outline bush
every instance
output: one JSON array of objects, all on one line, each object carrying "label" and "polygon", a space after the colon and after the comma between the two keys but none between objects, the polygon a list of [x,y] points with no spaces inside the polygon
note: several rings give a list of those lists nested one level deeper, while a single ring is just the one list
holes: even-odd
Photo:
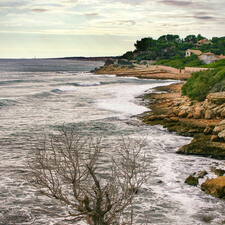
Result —
[{"label": "bush", "polygon": [[193,73],[192,77],[183,85],[182,90],[182,94],[185,95],[189,96],[190,98],[194,100],[203,101],[206,97],[209,92],[218,92],[225,89],[223,84],[225,84],[225,68],[221,68],[223,69],[217,69],[199,72]]}]

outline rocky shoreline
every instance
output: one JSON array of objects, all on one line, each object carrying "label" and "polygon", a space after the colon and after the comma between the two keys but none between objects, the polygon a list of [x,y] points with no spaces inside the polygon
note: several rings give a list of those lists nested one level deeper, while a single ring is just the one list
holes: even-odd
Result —
[{"label": "rocky shoreline", "polygon": [[170,131],[183,135],[194,137],[191,143],[180,148],[176,153],[185,154],[197,155],[219,159],[225,159],[225,122],[224,118],[225,108],[225,97],[223,98],[219,95],[210,94],[204,102],[196,102],[192,101],[187,97],[181,95],[182,82],[178,84],[174,84],[164,87],[160,87],[155,90],[159,91],[163,91],[167,93],[153,93],[142,96],[145,103],[151,110],[151,111],[138,116],[145,123],[152,125],[160,124],[165,127]]},{"label": "rocky shoreline", "polygon": [[[176,153],[179,154],[193,155],[218,159],[223,160],[225,159],[225,93],[223,92],[209,94],[204,102],[191,101],[187,96],[182,96],[181,91],[184,81],[182,82],[156,88],[154,93],[147,94],[140,96],[147,107],[152,110],[137,116],[140,119],[145,123],[151,125],[157,125],[159,124],[166,128],[171,132],[175,132],[181,135],[194,137],[191,143],[180,148]],[[131,76],[148,79],[164,79],[185,80],[189,78],[192,74],[177,74],[145,67],[146,68],[134,68],[124,67],[106,66],[108,67],[103,67],[94,72],[97,74],[115,74],[118,76]],[[201,185],[201,189],[207,193],[220,198],[225,198],[225,176],[222,174],[218,174],[218,178],[208,179],[203,183]],[[198,183],[198,179],[203,177],[192,174],[185,181],[187,184],[196,186]],[[204,177],[209,173],[205,171],[200,171],[201,175],[204,172]]]}]

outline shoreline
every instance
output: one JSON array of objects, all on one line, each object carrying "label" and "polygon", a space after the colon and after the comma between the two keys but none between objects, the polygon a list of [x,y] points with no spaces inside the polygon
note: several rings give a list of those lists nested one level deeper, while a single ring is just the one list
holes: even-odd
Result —
[{"label": "shoreline", "polygon": [[165,70],[167,69],[163,69],[153,66],[146,66],[136,67],[122,66],[111,65],[107,66],[104,66],[100,68],[93,71],[93,73],[97,74],[98,75],[102,75],[106,74],[119,76],[128,77],[136,77],[142,79],[156,79],[169,80],[167,79],[176,80],[186,80],[191,77],[191,73],[175,73]]},{"label": "shoreline", "polygon": [[[145,67],[145,69],[136,68],[132,68],[125,66],[120,67],[112,65],[108,66],[105,66],[95,71],[95,74],[113,74],[117,76],[130,77],[136,77],[142,79],[161,79],[180,80],[181,83],[172,84],[155,88],[156,91],[152,93],[140,96],[144,102],[144,105],[152,110],[136,116],[144,123],[150,125],[161,125],[169,130],[169,132],[175,132],[180,135],[194,137],[191,143],[180,148],[176,153],[180,154],[201,156],[219,159],[225,159],[225,137],[219,137],[219,131],[225,127],[223,120],[225,123],[224,117],[220,116],[221,110],[220,106],[225,107],[225,97],[223,98],[224,104],[217,104],[212,102],[222,98],[215,96],[219,93],[211,94],[210,98],[206,99],[206,101],[202,102],[191,101],[188,97],[182,96],[181,91],[182,86],[186,79],[190,78],[192,74],[183,74],[169,73],[165,71],[160,71],[153,69],[150,67]],[[210,113],[214,109],[214,117]]]},{"label": "shoreline", "polygon": [[[175,132],[180,135],[185,136],[194,137],[191,143],[187,145],[181,147],[176,153],[180,154],[201,156],[213,158],[218,159],[225,159],[225,144],[223,140],[216,137],[213,131],[216,126],[222,121],[222,118],[211,119],[199,118],[188,118],[183,111],[176,108],[178,104],[181,104],[180,108],[182,108],[182,103],[188,102],[188,98],[184,96],[181,96],[181,92],[182,83],[172,84],[155,88],[156,92],[155,92],[141,96],[147,107],[152,110],[137,116],[145,123],[151,125],[161,125],[166,128],[167,128],[169,132]],[[165,93],[156,93],[162,91]],[[173,111],[177,110],[177,112]]]}]

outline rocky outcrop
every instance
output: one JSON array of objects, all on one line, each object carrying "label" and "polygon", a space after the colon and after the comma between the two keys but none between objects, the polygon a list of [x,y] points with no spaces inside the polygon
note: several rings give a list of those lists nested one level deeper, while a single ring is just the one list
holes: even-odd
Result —
[{"label": "rocky outcrop", "polygon": [[221,198],[225,198],[225,176],[221,176],[213,179],[209,179],[202,183],[201,188],[202,190],[208,194],[209,194],[215,197]]},{"label": "rocky outcrop", "polygon": [[197,186],[199,184],[198,177],[196,177],[192,175],[191,175],[187,177],[185,181],[186,184],[193,186]]},{"label": "rocky outcrop", "polygon": [[177,84],[168,86],[168,91],[165,87],[157,90],[166,91],[169,93],[152,93],[144,98],[151,99],[150,104],[151,112],[145,114],[141,117],[144,122],[151,125],[161,124],[170,131],[175,132],[182,135],[195,137],[191,143],[180,148],[176,153],[183,154],[189,154],[215,158],[220,159],[225,159],[225,121],[224,117],[225,105],[221,99],[223,99],[223,93],[214,93],[208,95],[205,101],[201,102],[191,101],[187,96],[181,96],[180,91],[182,84]]}]

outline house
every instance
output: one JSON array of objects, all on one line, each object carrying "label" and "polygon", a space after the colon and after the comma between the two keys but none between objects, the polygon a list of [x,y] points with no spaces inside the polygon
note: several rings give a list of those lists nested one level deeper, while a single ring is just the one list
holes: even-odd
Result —
[{"label": "house", "polygon": [[186,52],[185,56],[188,57],[192,55],[193,55],[193,54],[198,56],[202,54],[203,53],[199,50],[197,50],[187,49]]},{"label": "house", "polygon": [[212,44],[212,42],[210,40],[206,39],[201,39],[203,40],[199,40],[196,45],[199,46],[206,44]]},{"label": "house", "polygon": [[206,64],[209,64],[214,62],[220,59],[213,53],[209,52],[205,53],[204,53],[197,57]]},{"label": "house", "polygon": [[217,55],[218,60],[225,59],[225,56],[221,54],[222,55]]},{"label": "house", "polygon": [[195,50],[190,49],[186,50],[185,56],[188,57],[194,54],[195,55],[197,55],[199,59],[205,63],[205,64],[209,64],[222,59],[225,59],[225,56],[221,54],[222,55],[215,55],[214,53],[210,52],[203,53],[199,50]]}]

